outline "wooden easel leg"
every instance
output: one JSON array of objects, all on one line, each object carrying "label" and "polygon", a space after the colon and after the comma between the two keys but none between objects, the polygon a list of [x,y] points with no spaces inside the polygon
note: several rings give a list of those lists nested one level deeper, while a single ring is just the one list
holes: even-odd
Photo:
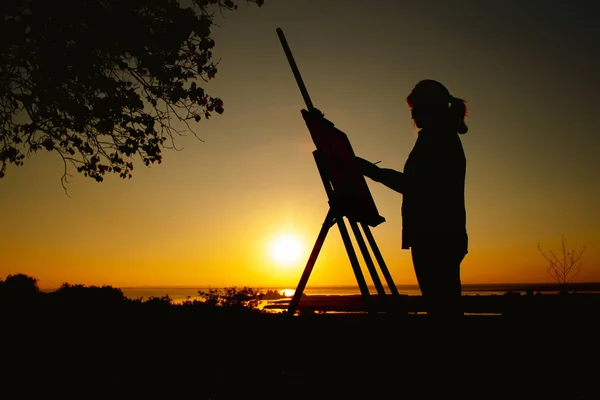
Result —
[{"label": "wooden easel leg", "polygon": [[296,311],[305,288],[309,278],[329,230],[333,226],[335,219],[334,212],[330,209],[325,219],[307,263],[298,285],[288,307],[288,314],[294,315]]},{"label": "wooden easel leg", "polygon": [[367,309],[370,313],[374,313],[374,309],[372,305],[370,294],[366,281],[363,274],[355,251],[353,246],[347,229],[342,217],[337,218],[337,223],[348,255],[360,290]]},{"label": "wooden easel leg", "polygon": [[386,265],[382,255],[377,245],[368,225],[361,223],[361,225],[373,252],[374,255],[378,263],[390,290],[393,296],[399,297],[399,293],[391,275]]},{"label": "wooden easel leg", "polygon": [[386,294],[378,273],[373,262],[367,247],[357,223],[351,220],[349,222],[355,236],[357,243],[365,261],[365,263],[373,281],[375,287],[378,294],[384,302]]}]

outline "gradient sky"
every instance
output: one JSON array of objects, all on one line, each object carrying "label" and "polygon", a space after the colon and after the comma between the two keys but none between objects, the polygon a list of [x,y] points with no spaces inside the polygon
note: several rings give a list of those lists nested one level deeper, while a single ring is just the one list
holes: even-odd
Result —
[{"label": "gradient sky", "polygon": [[[578,281],[600,281],[600,134],[597,123],[600,110],[600,28],[591,1],[428,1],[270,0],[261,8],[241,3],[239,11],[224,14],[214,31],[215,53],[221,60],[216,79],[206,86],[210,94],[223,98],[226,112],[194,126],[204,143],[190,135],[177,142],[182,151],[167,151],[162,164],[147,168],[137,163],[132,181],[110,176],[101,184],[82,177],[71,178],[68,198],[60,185],[63,164],[55,153],[37,153],[21,167],[10,166],[0,184],[0,277],[20,272],[38,277],[41,287],[56,287],[63,282],[120,286],[155,285],[207,285],[296,286],[329,206],[311,152],[315,149],[299,111],[305,106],[274,29],[282,27],[313,101],[337,127],[346,132],[358,155],[400,171],[417,137],[404,98],[421,78],[439,79],[456,96],[468,100],[470,132],[461,136],[467,157],[466,203],[470,250],[462,265],[462,283],[552,282],[536,244],[558,250],[563,233],[570,248],[587,247]],[[374,182],[368,182],[384,223],[372,230],[397,285],[416,283],[409,252],[401,249],[401,196]],[[308,286],[356,284],[337,228],[331,229]],[[305,246],[300,260],[291,265],[280,265],[272,259],[267,248],[276,237],[288,233],[298,236]]]}]

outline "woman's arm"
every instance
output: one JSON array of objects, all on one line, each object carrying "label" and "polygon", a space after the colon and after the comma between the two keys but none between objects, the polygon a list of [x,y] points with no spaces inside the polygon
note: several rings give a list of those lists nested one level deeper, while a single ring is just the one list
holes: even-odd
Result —
[{"label": "woman's arm", "polygon": [[399,193],[404,193],[404,178],[403,173],[392,169],[379,168],[377,179],[372,179],[383,184],[389,188]]},{"label": "woman's arm", "polygon": [[358,167],[360,172],[364,175],[377,182],[381,183],[391,189],[399,193],[403,193],[404,189],[404,180],[403,173],[392,169],[386,169],[377,167],[376,165],[366,160],[359,157],[356,157]]}]

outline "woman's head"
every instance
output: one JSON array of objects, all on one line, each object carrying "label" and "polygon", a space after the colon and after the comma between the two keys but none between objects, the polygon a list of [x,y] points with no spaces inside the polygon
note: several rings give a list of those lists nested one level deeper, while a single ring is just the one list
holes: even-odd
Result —
[{"label": "woman's head", "polygon": [[412,117],[417,127],[422,128],[450,128],[461,134],[467,133],[468,129],[464,121],[467,114],[466,102],[451,95],[447,88],[439,82],[432,80],[423,80],[418,83],[406,99],[407,104],[411,110]]}]

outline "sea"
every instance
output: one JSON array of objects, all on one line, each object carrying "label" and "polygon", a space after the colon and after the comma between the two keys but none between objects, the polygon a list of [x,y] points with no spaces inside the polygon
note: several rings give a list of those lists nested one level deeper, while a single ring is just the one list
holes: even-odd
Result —
[{"label": "sea", "polygon": [[[189,300],[200,299],[198,295],[199,291],[207,292],[211,289],[223,289],[216,287],[168,287],[121,287],[122,292],[127,298],[147,300],[152,297],[162,297],[166,295],[176,304]],[[556,293],[560,289],[556,284],[548,283],[524,283],[520,284],[462,284],[463,295],[502,295],[508,292],[524,294],[529,291],[545,293]],[[304,290],[304,294],[309,295],[359,295],[360,291],[357,285],[339,286],[308,286]],[[292,297],[296,289],[292,287],[256,287],[260,292],[275,291],[286,297]],[[417,296],[421,295],[418,285],[397,285],[398,291],[402,294],[410,296]],[[600,284],[591,285],[585,284],[579,285],[575,284],[571,289],[583,292],[600,292]],[[377,293],[374,287],[369,287],[371,294]]]}]

